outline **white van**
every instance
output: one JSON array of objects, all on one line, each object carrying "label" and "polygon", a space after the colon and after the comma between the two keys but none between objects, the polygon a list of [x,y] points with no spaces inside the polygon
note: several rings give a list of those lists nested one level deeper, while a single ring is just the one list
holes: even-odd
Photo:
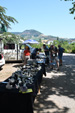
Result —
[{"label": "white van", "polygon": [[21,60],[22,60],[23,56],[23,53],[26,45],[27,46],[30,48],[31,54],[32,52],[34,48],[33,48],[28,44],[24,44],[18,43],[20,44],[11,43],[3,44],[2,40],[0,40],[0,52],[3,54],[5,61],[13,61],[18,60],[16,61]]}]

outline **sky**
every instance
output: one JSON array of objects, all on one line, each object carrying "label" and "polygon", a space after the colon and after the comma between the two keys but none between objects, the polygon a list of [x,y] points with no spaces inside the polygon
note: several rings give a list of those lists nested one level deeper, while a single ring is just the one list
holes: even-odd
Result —
[{"label": "sky", "polygon": [[6,15],[14,17],[19,23],[12,24],[11,22],[11,29],[8,29],[8,32],[23,32],[24,30],[28,30],[33,29],[38,31],[44,34],[45,35],[49,35],[56,36],[62,38],[75,38],[75,24],[74,15],[70,14],[69,9],[72,8],[72,1],[70,0],[71,1],[57,0],[0,0],[0,6],[2,6],[7,8],[6,13]]}]

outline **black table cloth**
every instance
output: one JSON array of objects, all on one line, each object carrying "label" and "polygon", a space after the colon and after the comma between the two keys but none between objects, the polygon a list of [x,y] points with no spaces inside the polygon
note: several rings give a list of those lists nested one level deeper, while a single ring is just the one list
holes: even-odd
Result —
[{"label": "black table cloth", "polygon": [[43,73],[46,77],[45,66],[46,65],[42,64],[42,68],[37,72],[36,76],[34,76],[34,80],[33,84],[28,86],[28,88],[32,88],[33,92],[29,93],[24,93],[26,94],[19,93],[19,90],[15,88],[10,90],[8,89],[6,89],[6,84],[0,83],[0,109],[2,113],[6,113],[4,112],[11,113],[19,113],[17,112],[26,113],[33,113],[33,103],[36,96],[38,92],[38,88],[40,85],[42,81]]}]

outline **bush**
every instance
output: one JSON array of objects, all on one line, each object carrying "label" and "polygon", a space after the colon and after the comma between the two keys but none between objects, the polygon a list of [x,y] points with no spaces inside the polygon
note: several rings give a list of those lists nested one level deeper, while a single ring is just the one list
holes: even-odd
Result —
[{"label": "bush", "polygon": [[68,51],[69,50],[65,49],[64,53],[68,53]]},{"label": "bush", "polygon": [[75,53],[75,47],[72,51],[72,53]]}]

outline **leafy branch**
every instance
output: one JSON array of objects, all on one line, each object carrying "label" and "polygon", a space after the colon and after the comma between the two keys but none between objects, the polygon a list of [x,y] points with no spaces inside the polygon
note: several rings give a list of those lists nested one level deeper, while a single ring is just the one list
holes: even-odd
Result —
[{"label": "leafy branch", "polygon": [[10,26],[10,22],[15,23],[15,22],[18,23],[18,22],[14,17],[8,16],[7,17],[6,12],[7,8],[0,6],[0,24],[4,24],[7,28],[12,28]]}]

